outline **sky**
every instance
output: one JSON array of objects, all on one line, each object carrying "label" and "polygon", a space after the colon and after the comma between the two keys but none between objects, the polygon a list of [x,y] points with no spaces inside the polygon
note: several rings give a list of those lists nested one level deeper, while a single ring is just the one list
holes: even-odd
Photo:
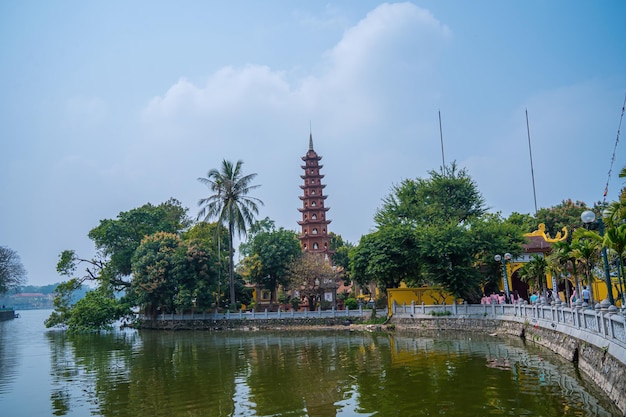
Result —
[{"label": "sky", "polygon": [[0,2],[0,245],[17,251],[28,273],[28,285],[42,285],[62,281],[55,268],[61,251],[72,248],[81,257],[92,257],[96,250],[86,234],[100,222],[147,203],[158,204],[174,197],[196,218],[199,199],[211,194],[197,179],[226,160],[242,160],[244,173],[256,173],[254,196],[265,202],[257,217],[274,219],[276,226],[298,231],[302,162],[311,132],[316,152],[322,157],[329,230],[356,244],[362,236],[373,230],[373,215],[393,186],[408,178],[428,178],[429,172],[453,161],[473,178],[490,212],[533,214],[537,208],[554,206],[566,199],[601,202],[608,181],[607,201],[615,201],[625,181],[617,176],[626,163],[624,137],[615,147],[626,90],[626,56],[624,52],[626,3],[620,0],[593,2],[579,0],[473,1],[456,0],[385,3],[374,1],[193,1],[177,2],[153,0],[90,2],[67,0],[57,1]]}]

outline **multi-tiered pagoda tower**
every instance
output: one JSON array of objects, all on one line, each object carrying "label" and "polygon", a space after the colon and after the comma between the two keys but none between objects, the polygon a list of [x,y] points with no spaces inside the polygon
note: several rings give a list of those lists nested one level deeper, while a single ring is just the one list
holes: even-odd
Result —
[{"label": "multi-tiered pagoda tower", "polygon": [[326,219],[326,213],[330,208],[323,206],[327,196],[322,193],[326,185],[322,184],[322,179],[325,175],[320,174],[320,170],[323,166],[318,163],[323,158],[314,151],[313,144],[312,134],[310,134],[308,152],[301,158],[306,164],[301,166],[305,174],[300,176],[304,180],[304,184],[300,186],[303,191],[303,195],[299,197],[303,203],[303,207],[298,209],[302,214],[302,220],[297,223],[303,228],[300,237],[303,251],[318,253],[323,253],[330,259],[333,252],[330,248],[330,239],[327,226],[331,221]]}]

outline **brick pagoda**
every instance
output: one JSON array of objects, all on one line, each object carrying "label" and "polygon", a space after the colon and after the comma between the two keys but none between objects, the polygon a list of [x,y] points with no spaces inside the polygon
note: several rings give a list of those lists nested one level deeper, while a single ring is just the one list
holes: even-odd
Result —
[{"label": "brick pagoda", "polygon": [[326,185],[322,184],[322,179],[325,175],[320,174],[320,170],[323,166],[318,163],[323,158],[317,154],[313,147],[313,143],[312,134],[310,134],[308,151],[301,159],[306,163],[301,166],[304,171],[304,175],[300,175],[304,182],[300,187],[303,191],[303,195],[299,197],[303,203],[303,207],[298,209],[302,214],[302,220],[298,222],[302,229],[301,234],[299,238],[301,242],[303,251],[318,253],[323,253],[330,259],[333,252],[330,248],[330,239],[327,226],[332,221],[326,219],[326,213],[330,208],[323,206],[327,196],[322,193]]}]

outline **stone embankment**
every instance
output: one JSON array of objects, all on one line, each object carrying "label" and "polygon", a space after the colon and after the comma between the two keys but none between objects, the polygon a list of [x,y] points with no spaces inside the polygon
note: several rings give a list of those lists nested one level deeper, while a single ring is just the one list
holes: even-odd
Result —
[{"label": "stone embankment", "polygon": [[283,329],[296,330],[313,329],[311,330],[338,329],[342,329],[348,327],[355,329],[355,325],[362,323],[363,319],[354,317],[347,318],[343,317],[327,318],[321,318],[312,317],[308,318],[300,318],[264,319],[258,318],[253,320],[241,319],[208,319],[186,320],[142,320],[139,327],[143,329],[166,330],[195,330],[212,331],[235,330],[251,331],[260,330],[279,330]]}]

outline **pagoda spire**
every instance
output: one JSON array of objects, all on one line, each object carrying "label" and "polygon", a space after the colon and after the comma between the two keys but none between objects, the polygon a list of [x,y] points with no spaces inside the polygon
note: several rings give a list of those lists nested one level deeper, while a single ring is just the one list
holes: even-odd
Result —
[{"label": "pagoda spire", "polygon": [[313,151],[314,150],[313,145],[312,133],[311,122],[310,123],[310,130],[309,147],[309,151]]}]

